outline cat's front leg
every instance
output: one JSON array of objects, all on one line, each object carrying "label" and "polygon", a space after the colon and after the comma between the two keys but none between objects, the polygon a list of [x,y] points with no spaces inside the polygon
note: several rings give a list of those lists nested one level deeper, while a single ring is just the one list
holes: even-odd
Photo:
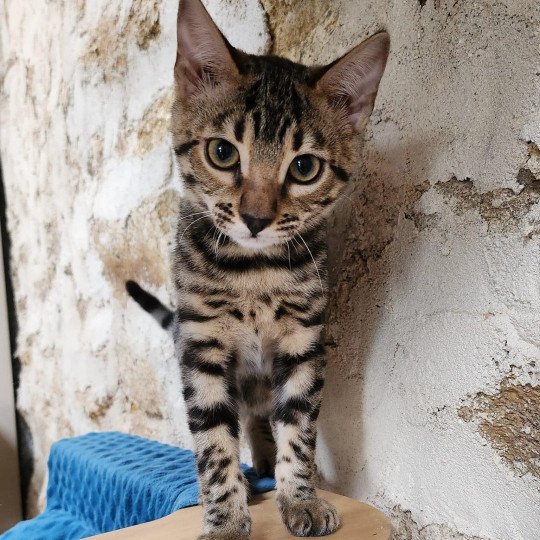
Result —
[{"label": "cat's front leg", "polygon": [[234,355],[219,338],[205,337],[198,334],[183,340],[181,358],[184,392],[190,429],[193,435],[195,444],[202,505],[204,510],[203,533],[198,540],[247,540],[250,534],[251,522],[247,504],[247,490],[239,462],[239,446],[238,442],[239,428],[237,393],[235,379],[236,360]]},{"label": "cat's front leg", "polygon": [[323,346],[317,342],[298,352],[293,345],[288,352],[283,352],[275,358],[273,376],[275,408],[273,416],[277,447],[277,459],[275,475],[277,484],[277,502],[283,521],[291,533],[297,536],[322,536],[332,533],[339,527],[340,521],[336,509],[325,500],[317,497],[315,490],[315,479],[316,467],[314,462],[316,439],[316,421],[319,413],[322,389],[324,384],[324,371],[325,363]]}]

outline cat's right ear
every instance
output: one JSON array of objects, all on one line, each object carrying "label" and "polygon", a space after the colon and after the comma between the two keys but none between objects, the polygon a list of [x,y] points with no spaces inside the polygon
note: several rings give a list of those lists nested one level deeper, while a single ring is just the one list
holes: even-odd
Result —
[{"label": "cat's right ear", "polygon": [[380,81],[385,68],[390,46],[390,38],[386,32],[378,32],[354,48],[348,53],[325,68],[324,73],[316,85],[334,107],[341,108],[346,110],[349,122],[354,130],[361,131],[365,126],[372,112]]},{"label": "cat's right ear", "polygon": [[181,0],[178,13],[177,26],[177,56],[174,70],[177,90],[184,97],[188,97],[203,88],[215,86],[228,80],[234,80],[238,75],[238,70],[231,53],[234,50],[213,21],[200,0]]}]

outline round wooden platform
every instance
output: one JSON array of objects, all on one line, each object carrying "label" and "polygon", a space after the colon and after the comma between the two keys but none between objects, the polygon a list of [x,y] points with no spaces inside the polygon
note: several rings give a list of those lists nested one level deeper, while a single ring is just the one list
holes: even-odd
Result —
[{"label": "round wooden platform", "polygon": [[[342,527],[328,538],[334,540],[390,540],[392,530],[390,523],[384,514],[368,505],[343,496],[320,490],[319,494],[337,507],[342,519]],[[164,518],[152,522],[93,537],[91,538],[103,540],[195,540],[200,533],[201,521],[201,508],[197,506],[180,510]],[[275,492],[271,492],[255,497],[250,506],[253,521],[252,540],[288,540],[296,537],[289,534],[282,523],[274,500]]]}]

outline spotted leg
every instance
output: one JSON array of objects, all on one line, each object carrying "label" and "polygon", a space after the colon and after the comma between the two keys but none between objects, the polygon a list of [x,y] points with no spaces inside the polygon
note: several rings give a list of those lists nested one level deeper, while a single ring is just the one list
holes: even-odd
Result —
[{"label": "spotted leg", "polygon": [[303,350],[284,351],[274,359],[273,378],[275,406],[273,416],[277,447],[277,460],[275,473],[277,484],[277,502],[284,523],[291,533],[297,536],[321,536],[332,533],[339,527],[340,521],[335,508],[325,500],[317,497],[315,490],[315,466],[314,459],[316,439],[316,421],[320,410],[321,394],[324,383],[324,350],[321,344],[310,344]]},{"label": "spotted leg", "polygon": [[247,491],[244,479],[240,469],[238,436],[239,434],[238,399],[235,381],[236,358],[219,339],[203,336],[199,333],[183,339],[181,357],[183,385],[190,429],[194,437],[201,494],[201,502],[204,510],[203,525],[203,533],[198,540],[247,540],[250,534],[251,522],[247,505]]}]

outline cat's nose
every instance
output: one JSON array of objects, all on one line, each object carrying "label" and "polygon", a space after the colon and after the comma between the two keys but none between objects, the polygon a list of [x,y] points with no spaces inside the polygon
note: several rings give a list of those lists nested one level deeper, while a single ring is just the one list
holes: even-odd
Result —
[{"label": "cat's nose", "polygon": [[241,217],[254,237],[261,231],[267,227],[273,220],[272,218],[259,218],[246,213],[241,213]]}]

